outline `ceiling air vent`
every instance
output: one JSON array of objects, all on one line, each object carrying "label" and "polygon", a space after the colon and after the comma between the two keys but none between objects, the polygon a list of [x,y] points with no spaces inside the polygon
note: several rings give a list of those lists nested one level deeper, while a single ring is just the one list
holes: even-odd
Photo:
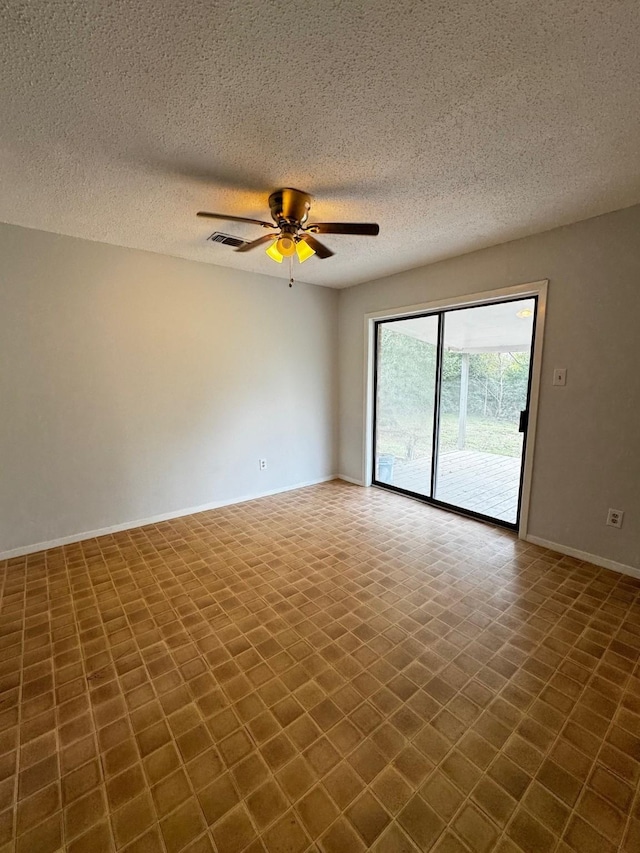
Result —
[{"label": "ceiling air vent", "polygon": [[246,241],[232,235],[226,234],[222,232],[215,232],[207,238],[207,240],[215,243],[219,243],[237,248],[243,245]]}]

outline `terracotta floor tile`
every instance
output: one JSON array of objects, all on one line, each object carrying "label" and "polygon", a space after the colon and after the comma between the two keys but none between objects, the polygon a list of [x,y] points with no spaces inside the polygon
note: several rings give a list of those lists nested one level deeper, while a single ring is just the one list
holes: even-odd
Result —
[{"label": "terracotta floor tile", "polygon": [[334,726],[342,717],[342,713],[336,705],[331,700],[327,698],[311,709],[309,713],[312,718],[323,731],[326,731]]},{"label": "terracotta floor tile", "polygon": [[68,846],[68,853],[97,853],[98,850],[101,853],[110,853],[115,850],[108,821],[103,821],[93,826],[90,830],[81,836],[73,840]]},{"label": "terracotta floor tile", "polygon": [[458,751],[454,750],[441,762],[440,767],[443,772],[453,784],[463,792],[469,794],[479,780],[482,775],[476,766],[470,762]]},{"label": "terracotta floor tile", "polygon": [[486,853],[493,848],[498,837],[498,831],[495,825],[475,806],[468,804],[463,807],[455,818],[452,824],[454,830],[475,853]]},{"label": "terracotta floor tile", "polygon": [[[213,842],[208,833],[191,843],[184,849],[186,853],[215,853]],[[245,849],[245,853],[264,853],[264,848],[259,839],[256,842]]]},{"label": "terracotta floor tile", "polygon": [[392,763],[414,787],[418,787],[432,770],[433,766],[432,762],[413,746],[409,745],[398,754]]},{"label": "terracotta floor tile", "polygon": [[[432,849],[434,853],[468,853],[469,848],[459,840],[455,834],[449,831],[445,831],[440,837],[435,845]],[[504,846],[502,841],[496,849],[501,853],[519,853],[514,845],[508,848]]]},{"label": "terracotta floor tile", "polygon": [[486,770],[496,756],[497,752],[496,748],[473,730],[467,730],[457,745],[457,749],[467,758],[478,767],[482,770]]},{"label": "terracotta floor tile", "polygon": [[[175,811],[161,821],[160,827],[167,853],[177,853],[182,850],[206,828],[197,800],[192,797],[185,802]],[[227,849],[232,850],[231,843]]]},{"label": "terracotta floor tile", "polygon": [[570,809],[562,802],[536,781],[528,789],[522,802],[529,812],[548,829],[556,835],[561,836],[571,813]]},{"label": "terracotta floor tile", "polygon": [[392,767],[387,767],[377,778],[371,787],[381,803],[387,810],[390,814],[395,815],[401,810],[411,797],[413,792],[412,789],[396,769]]},{"label": "terracotta floor tile", "polygon": [[163,779],[151,789],[155,809],[159,819],[161,819],[175,808],[181,803],[190,797],[192,793],[186,773],[181,768]]},{"label": "terracotta floor tile", "polygon": [[[43,789],[18,804],[16,825],[16,834],[21,835],[59,810],[61,806],[60,792],[58,784],[55,783]],[[8,809],[3,815],[12,815]]]},{"label": "terracotta floor tile", "polygon": [[106,776],[111,776],[116,775],[139,760],[139,753],[135,741],[131,739],[127,739],[102,754],[102,759],[103,769]]},{"label": "terracotta floor tile", "polygon": [[300,853],[308,848],[309,840],[300,822],[293,812],[289,811],[263,834],[262,840],[269,853]]},{"label": "terracotta floor tile", "polygon": [[366,850],[364,843],[347,820],[343,818],[339,818],[323,836],[320,842],[323,853],[345,853],[345,851],[350,851],[350,853],[359,853]]},{"label": "terracotta floor tile", "polygon": [[304,713],[304,707],[292,696],[288,696],[278,702],[271,708],[271,712],[275,717],[282,727],[286,727],[293,722]]},{"label": "terracotta floor tile", "polygon": [[386,765],[387,761],[384,756],[372,740],[367,739],[350,754],[347,760],[366,784],[370,783]]},{"label": "terracotta floor tile", "polygon": [[420,793],[424,800],[443,820],[448,821],[454,816],[463,800],[464,796],[448,779],[440,770],[436,770],[420,788]]},{"label": "terracotta floor tile", "polygon": [[342,755],[346,755],[357,745],[362,742],[363,736],[359,730],[347,719],[343,719],[326,734],[331,742]]},{"label": "terracotta floor tile", "polygon": [[527,853],[548,853],[554,849],[558,839],[547,829],[524,809],[518,809],[507,831],[509,836]]},{"label": "terracotta floor tile", "polygon": [[500,827],[504,827],[517,805],[516,801],[501,787],[488,777],[484,777],[477,785],[472,794],[472,798],[479,807]]},{"label": "terracotta floor tile", "polygon": [[303,754],[308,762],[320,777],[330,771],[340,760],[340,755],[326,737],[321,737],[312,744]]},{"label": "terracotta floor tile", "polygon": [[596,765],[589,781],[589,786],[612,804],[620,808],[627,814],[633,799],[633,789],[625,782],[600,765]]},{"label": "terracotta floor tile", "polygon": [[316,786],[296,803],[296,809],[307,832],[313,840],[323,833],[339,814],[339,810],[322,786]]},{"label": "terracotta floor tile", "polygon": [[[289,801],[293,803],[306,793],[315,783],[317,777],[305,759],[299,754],[275,775],[278,781]],[[325,788],[327,786],[327,782],[331,774],[324,779]],[[333,792],[328,788],[329,792]]]},{"label": "terracotta floor tile", "polygon": [[445,822],[416,794],[399,814],[398,821],[403,828],[420,849],[430,849],[445,827]]},{"label": "terracotta floor tile", "polygon": [[106,813],[106,800],[104,790],[101,788],[97,788],[90,793],[75,801],[64,809],[65,837],[70,839],[83,833]]},{"label": "terracotta floor tile", "polygon": [[543,764],[538,772],[536,777],[538,781],[561,800],[571,807],[575,805],[582,786],[582,783],[553,761],[548,758]]},{"label": "terracotta floor tile", "polygon": [[569,822],[564,834],[563,839],[572,849],[581,853],[614,853],[618,845],[613,844],[577,815],[574,815]]},{"label": "terracotta floor tile", "polygon": [[51,853],[60,849],[63,835],[62,824],[62,815],[58,813],[24,834],[18,839],[17,846],[17,853],[33,853],[33,851],[38,851],[38,853]]},{"label": "terracotta floor tile", "polygon": [[488,775],[495,781],[509,794],[518,801],[521,798],[528,786],[532,777],[523,770],[504,754],[498,756],[488,770]]},{"label": "terracotta floor tile", "polygon": [[246,807],[260,831],[272,823],[288,809],[288,802],[277,783],[269,779],[246,798]]},{"label": "terracotta floor tile", "polygon": [[194,853],[314,853],[494,851],[500,853],[635,853],[640,843],[640,582],[516,539],[511,533],[377,490],[333,482],[0,562],[0,691],[0,852],[103,851]]},{"label": "terracotta floor tile", "polygon": [[218,744],[218,748],[227,766],[232,766],[248,755],[254,749],[254,745],[251,739],[243,729],[234,733],[226,738]]},{"label": "terracotta floor tile", "polygon": [[[24,769],[48,757],[57,751],[57,743],[55,732],[49,732],[40,737],[33,740],[23,746],[20,752],[20,767]],[[6,754],[9,749],[13,749],[17,744],[18,727],[15,727],[10,730],[11,738],[2,750],[2,754]]]},{"label": "terracotta floor tile", "polygon": [[68,804],[79,797],[90,791],[103,781],[100,766],[97,760],[93,760],[63,777],[62,782],[62,800],[64,805]]},{"label": "terracotta floor tile", "polygon": [[111,778],[106,786],[107,797],[110,810],[115,810],[142,792],[146,786],[146,781],[140,764],[136,764],[117,776]]},{"label": "terracotta floor tile", "polygon": [[117,846],[123,846],[150,827],[155,820],[155,813],[153,809],[151,797],[148,792],[147,791],[130,801],[112,814],[112,825]]},{"label": "terracotta floor tile", "polygon": [[269,710],[264,711],[248,722],[248,728],[255,742],[259,745],[273,736],[279,731],[280,726],[274,715]]},{"label": "terracotta floor tile", "polygon": [[259,786],[269,778],[269,770],[263,758],[255,751],[234,767],[232,771],[232,775],[238,790],[241,796],[246,797]]},{"label": "terracotta floor tile", "polygon": [[418,853],[419,849],[396,823],[392,823],[388,828],[375,843],[371,849],[376,853]]},{"label": "terracotta floor tile", "polygon": [[41,788],[58,780],[58,755],[54,754],[34,764],[19,774],[19,790],[21,798],[29,796]]},{"label": "terracotta floor tile", "polygon": [[439,762],[446,756],[450,749],[451,745],[438,731],[429,724],[422,729],[414,738],[413,743],[423,754],[433,762]]},{"label": "terracotta floor tile", "polygon": [[189,761],[210,747],[212,743],[210,736],[204,725],[198,725],[176,739],[183,761]]},{"label": "terracotta floor tile", "polygon": [[632,852],[640,848],[640,820],[632,819],[629,823],[623,844],[623,847],[626,853],[634,853]]},{"label": "terracotta floor tile", "polygon": [[389,723],[384,723],[376,729],[372,734],[370,738],[387,760],[391,760],[402,751],[406,743],[406,739],[394,726]]},{"label": "terracotta floor tile", "polygon": [[389,823],[391,819],[389,813],[380,804],[372,794],[367,791],[346,809],[346,815],[367,846],[371,845]]},{"label": "terracotta floor tile", "polygon": [[208,824],[213,824],[231,809],[239,802],[239,796],[233,784],[231,776],[227,773],[222,776],[198,792],[198,798],[202,809]]},{"label": "terracotta floor tile", "polygon": [[620,843],[626,826],[626,816],[604,799],[588,788],[583,793],[575,811],[582,816],[590,825],[607,838],[616,843]]},{"label": "terracotta floor tile", "polygon": [[143,762],[144,771],[150,785],[157,783],[166,776],[175,771],[180,765],[180,761],[174,745],[169,743],[159,749],[144,759]]},{"label": "terracotta floor tile", "polygon": [[[133,733],[131,723],[128,717],[122,717],[107,724],[98,730],[97,737],[101,751],[106,751],[111,748],[116,746],[124,740],[131,737]],[[88,750],[94,743],[94,738],[90,736],[63,750],[63,755],[72,753],[72,751],[76,751],[80,759],[80,749]],[[76,765],[82,763],[82,760],[77,760]]]}]

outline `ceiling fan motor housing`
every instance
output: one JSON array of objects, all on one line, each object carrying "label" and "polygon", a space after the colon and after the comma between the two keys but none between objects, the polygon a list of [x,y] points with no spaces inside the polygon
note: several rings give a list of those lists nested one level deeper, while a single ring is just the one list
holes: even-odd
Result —
[{"label": "ceiling fan motor housing", "polygon": [[269,198],[269,204],[272,216],[275,222],[279,224],[283,222],[289,224],[294,224],[299,227],[307,220],[311,203],[311,196],[308,194],[293,188],[283,188],[272,193]]}]

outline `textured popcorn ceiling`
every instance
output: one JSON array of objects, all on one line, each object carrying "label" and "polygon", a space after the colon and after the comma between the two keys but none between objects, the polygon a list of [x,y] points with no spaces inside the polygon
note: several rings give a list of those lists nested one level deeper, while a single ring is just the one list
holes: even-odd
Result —
[{"label": "textured popcorn ceiling", "polygon": [[637,0],[495,0],[488,2],[345,0],[299,3],[272,1],[85,0],[5,1],[0,8],[0,221],[265,273],[287,275],[260,251],[245,256],[204,240],[216,228],[248,239],[264,232],[257,228],[196,220],[198,208],[265,218],[268,192],[280,186],[294,186],[314,194],[313,219],[379,221],[380,238],[326,237],[336,256],[323,262],[313,258],[296,271],[302,281],[341,287],[640,202],[640,17]]}]

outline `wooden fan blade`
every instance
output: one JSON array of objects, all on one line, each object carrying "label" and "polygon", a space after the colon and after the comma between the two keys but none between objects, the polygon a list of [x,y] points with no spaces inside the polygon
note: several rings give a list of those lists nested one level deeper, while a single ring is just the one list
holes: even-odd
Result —
[{"label": "wooden fan blade", "polygon": [[217,219],[229,221],[250,223],[251,224],[259,225],[266,228],[274,229],[277,227],[274,223],[270,223],[255,219],[224,214],[221,214],[201,211],[197,213],[198,217]]},{"label": "wooden fan blade", "polygon": [[233,251],[240,252],[246,252],[258,247],[272,240],[277,237],[277,234],[271,234],[269,235],[264,235],[257,239],[247,243],[245,243]]},{"label": "wooden fan blade", "polygon": [[344,234],[374,236],[379,235],[379,225],[374,223],[315,223],[307,225],[305,230],[321,234]]},{"label": "wooden fan blade", "polygon": [[315,252],[318,258],[323,259],[333,256],[334,252],[329,249],[317,240],[309,233],[304,233],[300,235],[300,239],[308,244]]}]

